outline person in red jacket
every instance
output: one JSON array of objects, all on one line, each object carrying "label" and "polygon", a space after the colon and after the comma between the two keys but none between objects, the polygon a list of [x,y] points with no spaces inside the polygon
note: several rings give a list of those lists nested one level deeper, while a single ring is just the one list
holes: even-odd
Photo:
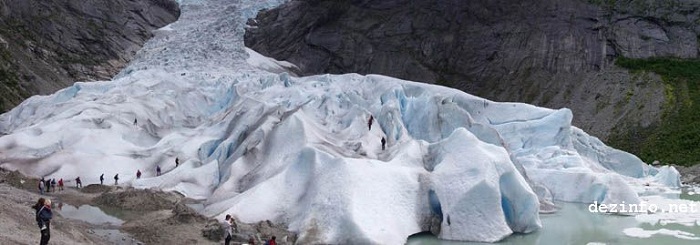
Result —
[{"label": "person in red jacket", "polygon": [[269,245],[276,245],[276,236],[272,236],[271,239],[266,243]]},{"label": "person in red jacket", "polygon": [[62,177],[60,180],[59,178],[58,185],[60,191],[61,189],[61,192],[64,188],[64,183]]}]

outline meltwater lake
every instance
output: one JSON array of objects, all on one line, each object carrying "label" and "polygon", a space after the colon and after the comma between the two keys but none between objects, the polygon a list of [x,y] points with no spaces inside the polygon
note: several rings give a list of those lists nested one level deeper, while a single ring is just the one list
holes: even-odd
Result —
[{"label": "meltwater lake", "polygon": [[[609,245],[624,244],[647,245],[692,245],[700,244],[700,227],[697,221],[692,225],[667,222],[662,219],[654,224],[643,222],[634,216],[629,216],[593,213],[589,212],[588,205],[576,203],[556,203],[561,208],[557,213],[540,215],[543,226],[539,231],[529,234],[515,234],[496,244],[501,245],[576,245],[586,244],[591,245],[600,245],[605,244]],[[422,233],[410,237],[407,243],[409,245],[473,245],[478,244],[483,245],[492,243],[477,243],[446,241],[440,240],[431,234]],[[693,192],[699,188],[695,188],[684,188],[677,192],[661,195],[666,198],[678,200],[700,201],[700,195]]]}]

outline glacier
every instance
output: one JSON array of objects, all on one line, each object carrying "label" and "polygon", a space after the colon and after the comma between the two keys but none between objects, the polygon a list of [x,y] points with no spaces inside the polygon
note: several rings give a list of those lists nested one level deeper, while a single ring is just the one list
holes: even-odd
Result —
[{"label": "glacier", "polygon": [[[381,76],[351,74],[296,77],[291,64],[266,58],[243,46],[242,37],[247,19],[254,16],[259,9],[274,7],[284,1],[181,0],[181,19],[157,31],[137,55],[135,60],[111,81],[79,82],[52,95],[32,97],[0,117],[0,167],[17,170],[31,176],[70,179],[80,176],[85,184],[99,183],[98,176],[119,174],[122,185],[175,191],[204,202],[203,214],[220,218],[229,213],[248,223],[267,220],[288,225],[289,230],[300,233],[298,243],[404,244],[409,235],[432,230],[440,239],[468,241],[496,242],[512,234],[533,232],[542,226],[538,214],[554,201],[593,203],[639,203],[638,185],[680,186],[678,171],[670,167],[655,169],[633,155],[609,147],[571,124],[573,115],[569,109],[548,109],[520,103],[494,102],[453,89]],[[156,177],[156,166],[162,167],[164,174]],[[144,172],[144,178],[136,179],[136,170]],[[374,117],[370,130],[368,119]],[[381,139],[387,140],[383,151]],[[182,163],[175,167],[176,157]]]}]

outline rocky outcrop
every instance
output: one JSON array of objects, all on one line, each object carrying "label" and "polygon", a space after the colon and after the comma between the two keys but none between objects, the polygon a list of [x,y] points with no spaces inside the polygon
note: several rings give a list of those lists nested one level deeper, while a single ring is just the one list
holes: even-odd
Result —
[{"label": "rocky outcrop", "polygon": [[88,81],[109,79],[125,66],[145,42],[152,36],[151,31],[177,20],[180,10],[175,0],[124,0],[102,1],[93,0],[81,1],[62,0],[48,1],[0,0],[0,112],[9,110],[31,95],[52,93],[77,81]]},{"label": "rocky outcrop", "polygon": [[256,19],[250,20],[245,37],[246,45],[264,55],[294,63],[306,74],[339,73],[383,74],[405,79],[449,86],[486,98],[499,101],[519,101],[554,108],[569,107],[575,113],[573,124],[604,140],[616,131],[650,127],[660,120],[664,104],[664,86],[659,77],[652,74],[634,74],[614,66],[615,58],[621,56],[633,58],[666,57],[697,58],[698,52],[700,2],[680,0],[668,1],[637,0],[631,1],[538,0],[520,1],[490,0],[456,1],[365,0],[361,1],[295,0],[278,8],[260,12]]}]

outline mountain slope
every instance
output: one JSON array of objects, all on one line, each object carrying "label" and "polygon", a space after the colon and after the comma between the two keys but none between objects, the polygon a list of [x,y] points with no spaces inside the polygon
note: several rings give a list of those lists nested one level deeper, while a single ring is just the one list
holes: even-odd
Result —
[{"label": "mountain slope", "polygon": [[152,31],[176,20],[180,11],[176,2],[170,0],[110,1],[70,1],[66,0],[50,1],[0,0],[0,111],[7,111],[31,95],[52,93],[77,81],[89,81],[109,79],[125,66],[133,56],[152,35]]}]

